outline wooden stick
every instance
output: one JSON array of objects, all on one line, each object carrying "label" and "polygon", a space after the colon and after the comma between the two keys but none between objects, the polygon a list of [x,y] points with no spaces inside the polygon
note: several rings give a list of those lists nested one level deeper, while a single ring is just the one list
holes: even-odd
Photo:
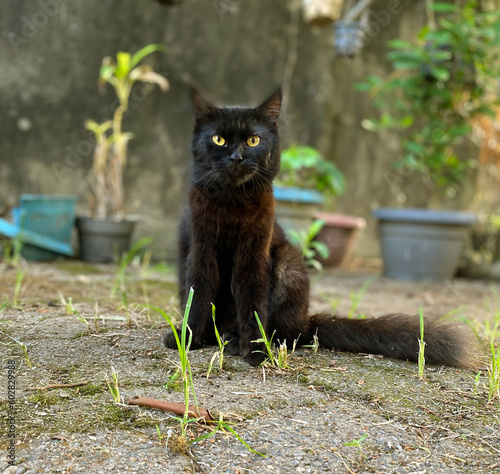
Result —
[{"label": "wooden stick", "polygon": [[[127,400],[127,404],[131,405],[135,405],[153,408],[171,412],[180,415],[184,415],[185,411],[185,404],[181,403],[171,402],[164,401],[145,397],[136,396]],[[194,406],[188,406],[188,416],[202,419],[207,423],[215,420],[208,410],[201,408],[197,408]]]},{"label": "wooden stick", "polygon": [[61,388],[70,388],[82,386],[86,385],[90,383],[90,381],[85,381],[81,382],[68,384],[53,384],[42,387],[38,387],[30,388],[26,389],[29,391],[42,391]]}]

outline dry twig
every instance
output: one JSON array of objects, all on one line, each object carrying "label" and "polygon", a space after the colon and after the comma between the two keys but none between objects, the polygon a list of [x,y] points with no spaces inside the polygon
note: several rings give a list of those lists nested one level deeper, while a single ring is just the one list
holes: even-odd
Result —
[{"label": "dry twig", "polygon": [[84,381],[75,383],[67,384],[53,384],[42,387],[38,387],[30,388],[26,389],[29,391],[42,391],[55,389],[62,388],[72,388],[86,385],[90,383],[90,381]]},{"label": "dry twig", "polygon": [[[127,400],[127,405],[136,405],[158,409],[171,412],[180,415],[184,415],[185,411],[185,405],[182,403],[170,402],[144,397],[136,396]],[[189,406],[187,415],[194,418],[202,419],[206,422],[214,421],[214,418],[208,410],[193,406]]]}]

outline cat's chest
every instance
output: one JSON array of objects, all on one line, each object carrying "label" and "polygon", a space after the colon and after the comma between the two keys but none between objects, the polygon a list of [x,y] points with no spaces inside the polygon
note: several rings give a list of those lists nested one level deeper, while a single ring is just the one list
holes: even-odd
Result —
[{"label": "cat's chest", "polygon": [[247,208],[236,205],[228,205],[223,206],[217,205],[209,205],[197,212],[193,212],[193,226],[199,232],[208,238],[227,239],[235,238],[241,235],[247,235],[259,222],[261,213],[257,209],[251,208]]},{"label": "cat's chest", "polygon": [[248,238],[255,234],[271,232],[274,215],[274,200],[272,196],[263,195],[256,199],[239,199],[213,200],[207,199],[202,196],[193,196],[191,203],[192,226],[198,235],[211,239],[231,241],[231,239]]}]

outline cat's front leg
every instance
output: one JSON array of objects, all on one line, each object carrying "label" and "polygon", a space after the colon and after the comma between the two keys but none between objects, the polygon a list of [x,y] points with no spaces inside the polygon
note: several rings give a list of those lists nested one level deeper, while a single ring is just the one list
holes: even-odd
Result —
[{"label": "cat's front leg", "polygon": [[[212,247],[200,245],[193,245],[186,261],[185,280],[178,283],[183,286],[180,292],[181,296],[187,301],[181,301],[181,307],[184,312],[185,310],[190,289],[193,288],[194,292],[188,318],[188,325],[192,333],[192,339],[191,348],[195,349],[201,347],[205,339],[209,339],[211,334],[206,334],[207,330],[213,332],[211,325],[208,330],[207,326],[211,319],[212,304],[215,300],[219,283],[219,273],[216,255],[215,251]],[[177,348],[176,341],[174,334],[169,331],[164,340],[165,345],[170,348]]]},{"label": "cat's front leg", "polygon": [[258,252],[242,252],[236,257],[232,283],[233,293],[235,300],[240,336],[239,344],[241,353],[247,362],[256,367],[265,360],[265,348],[263,344],[252,342],[262,338],[258,323],[255,314],[257,314],[262,325],[267,335],[268,305],[270,287],[268,263]]}]

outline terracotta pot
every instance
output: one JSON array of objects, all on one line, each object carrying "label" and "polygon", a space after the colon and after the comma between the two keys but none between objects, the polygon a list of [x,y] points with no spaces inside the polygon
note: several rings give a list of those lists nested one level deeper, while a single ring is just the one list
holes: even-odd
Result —
[{"label": "terracotta pot", "polygon": [[338,266],[348,254],[354,242],[357,231],[366,228],[366,223],[365,219],[358,217],[340,214],[326,213],[322,212],[315,215],[315,218],[320,219],[325,221],[325,225],[319,233],[315,240],[322,242],[328,247],[330,254],[328,258],[319,260],[323,266]]}]

